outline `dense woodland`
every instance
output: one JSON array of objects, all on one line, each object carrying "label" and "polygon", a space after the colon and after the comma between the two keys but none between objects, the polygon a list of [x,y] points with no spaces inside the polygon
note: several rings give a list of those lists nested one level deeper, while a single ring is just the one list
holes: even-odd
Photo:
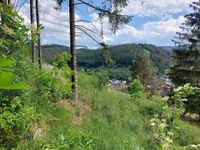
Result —
[{"label": "dense woodland", "polygon": [[[199,80],[199,49],[200,40],[199,31],[200,1],[191,3],[192,13],[185,16],[186,21],[180,29],[188,29],[178,33],[174,40],[177,45],[173,53],[169,50],[169,47],[162,48],[147,44],[127,44],[114,46],[110,46],[98,41],[100,48],[95,50],[85,49],[76,49],[76,42],[75,33],[77,29],[75,25],[75,6],[76,4],[74,0],[67,1],[57,0],[56,9],[60,10],[63,5],[69,4],[70,24],[70,47],[55,45],[43,45],[41,48],[41,30],[43,29],[40,21],[39,0],[30,0],[28,3],[30,7],[30,21],[31,25],[26,25],[23,19],[15,9],[14,4],[9,0],[1,0],[0,3],[0,84],[0,149],[5,150],[101,150],[200,150],[200,117],[200,103],[199,99],[200,93]],[[128,0],[118,0],[110,1],[97,5],[91,1],[83,0],[77,0],[81,5],[85,5],[94,10],[99,15],[99,19],[107,18],[110,25],[110,29],[114,34],[121,24],[127,24],[130,20],[135,18],[121,14],[121,9],[128,5]],[[163,96],[157,92],[163,85],[158,84],[154,87],[160,75],[168,76],[174,82],[170,87],[170,94]],[[109,84],[109,79],[116,78],[123,80],[128,80],[126,88],[121,89],[113,89]],[[79,28],[83,35],[86,32]],[[34,20],[34,14],[36,14],[36,20]]]},{"label": "dense woodland", "polygon": [[[102,68],[108,72],[111,79],[114,78],[124,80],[129,80],[127,79],[131,76],[131,72],[130,70],[132,63],[133,59],[137,54],[137,50],[146,50],[151,53],[150,54],[150,58],[153,62],[155,65],[156,69],[158,69],[158,75],[164,75],[172,64],[173,64],[172,57],[172,50],[169,51],[155,46],[154,45],[144,44],[125,44],[123,45],[111,46],[108,48],[112,59],[113,59],[114,63],[112,66],[107,66],[105,62],[104,55],[104,50],[102,49],[78,49],[77,63],[79,68],[83,68],[88,72],[94,71],[98,69],[102,69]],[[44,55],[43,60],[51,65],[53,61],[60,53],[67,51],[69,51],[69,47],[58,45],[43,45],[42,47],[42,51]]]}]

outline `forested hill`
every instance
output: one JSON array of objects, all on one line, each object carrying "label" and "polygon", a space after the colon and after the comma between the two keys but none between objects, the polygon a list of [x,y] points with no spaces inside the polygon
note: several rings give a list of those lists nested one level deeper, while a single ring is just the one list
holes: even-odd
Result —
[{"label": "forested hill", "polygon": [[[109,49],[112,58],[114,59],[115,63],[113,67],[118,68],[122,68],[130,66],[132,63],[132,59],[134,55],[134,51],[140,49],[144,49],[150,52],[151,60],[154,62],[158,69],[160,73],[162,73],[167,69],[168,69],[172,61],[170,56],[171,54],[170,52],[163,49],[159,47],[153,46],[155,45],[145,44],[122,44],[124,45],[110,46]],[[104,60],[103,53],[102,49],[79,49],[78,52],[78,62],[77,62],[79,67],[96,68],[105,65]],[[52,60],[59,54],[64,51],[69,50],[69,47],[53,44],[55,45],[46,45],[42,46],[43,58],[43,59],[49,63],[52,63]]]}]

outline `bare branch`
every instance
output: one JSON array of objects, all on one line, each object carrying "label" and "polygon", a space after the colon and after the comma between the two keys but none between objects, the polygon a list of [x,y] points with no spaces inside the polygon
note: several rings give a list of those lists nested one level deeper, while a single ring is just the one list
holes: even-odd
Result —
[{"label": "bare branch", "polygon": [[98,44],[101,45],[103,43],[98,42],[93,36],[88,33],[86,32],[88,31],[86,31],[80,27],[78,26],[76,26],[77,29],[81,31],[90,38]]}]

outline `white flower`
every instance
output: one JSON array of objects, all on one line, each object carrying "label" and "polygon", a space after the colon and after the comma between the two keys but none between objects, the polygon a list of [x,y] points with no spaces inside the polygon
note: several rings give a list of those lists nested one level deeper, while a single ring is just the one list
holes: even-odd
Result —
[{"label": "white flower", "polygon": [[182,102],[187,102],[189,100],[185,99],[181,99]]},{"label": "white flower", "polygon": [[164,101],[168,101],[169,97],[170,96],[166,96],[162,98]]},{"label": "white flower", "polygon": [[176,92],[180,91],[180,90],[184,87],[179,86],[179,87],[173,90]]},{"label": "white flower", "polygon": [[164,129],[166,126],[166,124],[165,123],[161,123],[159,126],[160,129]]},{"label": "white flower", "polygon": [[190,145],[190,147],[194,148],[198,148],[198,146],[196,145]]}]

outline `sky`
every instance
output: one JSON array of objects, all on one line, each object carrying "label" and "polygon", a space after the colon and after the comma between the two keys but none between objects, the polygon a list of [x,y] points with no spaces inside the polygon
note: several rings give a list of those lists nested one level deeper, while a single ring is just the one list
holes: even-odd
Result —
[{"label": "sky", "polygon": [[[159,46],[173,46],[172,40],[181,25],[185,20],[184,15],[185,15],[191,12],[189,5],[193,0],[129,0],[127,7],[123,9],[122,14],[134,16],[131,22],[125,25],[121,25],[115,35],[109,29],[108,19],[105,18],[102,22],[99,19],[97,14],[92,10],[82,5],[77,5],[76,12],[76,24],[80,27],[84,27],[90,30],[86,31],[93,36],[96,40],[100,42],[104,42],[109,45],[115,45],[129,43],[142,43],[153,44]],[[41,22],[44,27],[41,34],[42,36],[42,44],[58,44],[65,45],[69,46],[69,17],[67,0],[63,5],[62,10],[55,10],[56,2],[53,0],[39,0],[40,11],[41,17]],[[99,45],[89,37],[81,32],[77,30],[77,46],[85,46],[89,48],[97,48]],[[29,5],[28,1],[20,10],[19,13],[24,17],[26,25],[30,24]],[[98,4],[100,0],[93,0],[94,4]],[[82,19],[90,21],[91,22],[81,22]],[[103,36],[101,36],[100,32],[103,27]],[[19,0],[22,2],[25,0]]]}]

